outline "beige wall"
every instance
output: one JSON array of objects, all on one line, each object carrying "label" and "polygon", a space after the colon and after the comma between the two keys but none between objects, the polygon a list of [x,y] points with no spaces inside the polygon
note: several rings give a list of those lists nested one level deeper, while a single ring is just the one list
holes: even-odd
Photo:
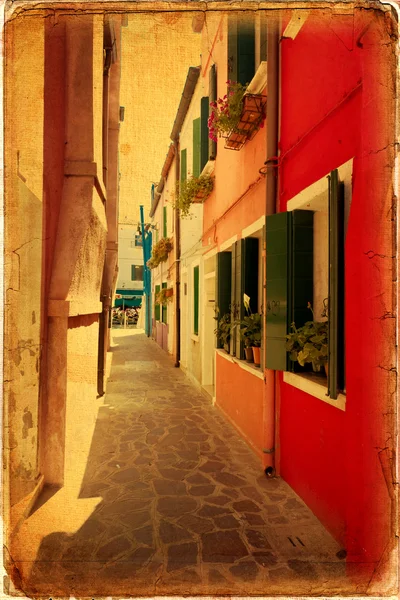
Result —
[{"label": "beige wall", "polygon": [[42,137],[43,121],[44,33],[42,19],[20,17],[6,26],[6,58],[5,123],[5,290],[4,391],[5,395],[4,430],[3,446],[9,467],[8,475],[11,481],[10,498],[5,498],[5,504],[17,504],[34,488],[38,472],[39,377],[41,336],[42,252],[43,227],[42,216],[43,142]]}]

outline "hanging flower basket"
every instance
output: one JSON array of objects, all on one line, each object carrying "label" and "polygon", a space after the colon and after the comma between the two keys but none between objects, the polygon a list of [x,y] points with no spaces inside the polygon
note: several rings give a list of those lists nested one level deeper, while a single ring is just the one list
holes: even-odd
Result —
[{"label": "hanging flower basket", "polygon": [[266,97],[258,94],[246,94],[243,99],[243,109],[238,124],[232,130],[228,136],[225,144],[225,148],[236,150],[240,150],[245,143],[253,138],[257,131],[264,126],[265,116],[265,111],[267,99]]},{"label": "hanging flower basket", "polygon": [[167,288],[165,291],[165,297],[168,298],[172,297],[173,295],[173,288],[171,287],[172,288]]},{"label": "hanging flower basket", "polygon": [[161,262],[165,262],[168,258],[168,254],[172,251],[173,245],[172,238],[163,238],[152,248],[152,255],[149,261],[147,261],[147,266],[151,269],[156,268]]},{"label": "hanging flower basket", "polygon": [[177,182],[177,189],[176,198],[174,203],[174,207],[180,210],[182,218],[188,216],[190,212],[190,208],[192,204],[203,203],[211,193],[213,189],[213,178],[209,175],[201,175],[198,177],[191,177],[186,180],[181,182]]}]

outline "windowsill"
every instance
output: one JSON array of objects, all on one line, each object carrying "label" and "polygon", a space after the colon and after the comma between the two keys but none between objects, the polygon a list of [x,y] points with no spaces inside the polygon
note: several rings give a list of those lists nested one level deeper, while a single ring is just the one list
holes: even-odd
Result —
[{"label": "windowsill", "polygon": [[322,381],[318,381],[318,377],[312,374],[297,374],[285,371],[283,374],[283,381],[288,384],[299,389],[312,396],[340,410],[345,411],[346,399],[346,394],[338,394],[338,398],[335,400],[326,395],[327,388]]},{"label": "windowsill", "polygon": [[250,363],[247,363],[246,361],[238,359],[229,354],[223,349],[216,349],[217,354],[222,357],[228,361],[236,364],[244,370],[261,379],[264,380],[264,374],[260,367],[256,367]]},{"label": "windowsill", "polygon": [[196,342],[199,342],[199,336],[195,334],[192,334],[191,337],[192,340]]}]

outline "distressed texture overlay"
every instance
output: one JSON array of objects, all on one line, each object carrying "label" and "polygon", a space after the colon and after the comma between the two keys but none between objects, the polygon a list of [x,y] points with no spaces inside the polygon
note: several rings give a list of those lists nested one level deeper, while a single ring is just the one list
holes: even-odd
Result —
[{"label": "distressed texture overlay", "polygon": [[[170,595],[392,595],[397,593],[397,407],[398,55],[398,14],[394,5],[375,3],[248,2],[226,4],[222,2],[152,3],[12,3],[7,7],[4,35],[4,267],[3,495],[5,591],[30,597]],[[345,383],[340,390],[340,404],[310,392],[297,370],[278,364],[279,346],[272,346],[267,313],[278,306],[268,302],[268,216],[300,209],[314,211],[314,279],[323,282],[314,294],[314,301],[323,302],[333,255],[320,250],[332,233],[316,186],[337,169],[344,186],[343,360]],[[167,216],[174,249],[166,277],[175,291],[168,309],[150,313],[147,337],[140,328],[112,330],[111,317],[118,275],[118,232],[122,226],[138,226],[140,205],[159,233]],[[254,310],[263,314],[261,366],[257,373],[244,363],[239,336],[235,347],[215,349],[213,305],[222,289],[221,271],[205,267],[229,252],[229,273],[245,260],[235,244],[247,236],[260,241],[256,264],[259,300]],[[233,72],[238,82],[250,59],[257,76],[251,83],[265,100],[266,121],[234,151],[237,131],[195,147],[209,133],[199,111],[211,102],[213,72],[221,105]],[[175,211],[176,181],[195,173],[204,149],[215,186],[206,201],[197,204],[187,226]],[[153,190],[163,181],[159,197],[167,212],[157,215]],[[179,155],[181,166],[168,181],[168,170]],[[276,131],[275,152],[270,154],[272,129]],[[183,148],[172,134],[179,126]],[[268,200],[273,181],[274,203]],[[185,117],[179,111],[188,99]],[[200,258],[192,263],[193,247]]]}]

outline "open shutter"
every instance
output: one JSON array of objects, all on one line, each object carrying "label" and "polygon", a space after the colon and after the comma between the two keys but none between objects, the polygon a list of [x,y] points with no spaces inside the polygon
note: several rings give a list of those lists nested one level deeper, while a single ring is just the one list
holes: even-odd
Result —
[{"label": "open shutter", "polygon": [[194,303],[194,312],[193,333],[198,336],[199,328],[199,266],[195,266],[193,271],[194,285],[193,283]]},{"label": "open shutter", "polygon": [[[310,313],[307,307],[308,302],[312,302],[313,296],[313,211],[296,211],[266,216],[266,334],[265,365],[267,369],[282,370],[288,370],[289,364],[288,355],[286,349],[286,336],[290,329],[291,322],[295,322],[297,326],[302,326],[310,317]],[[295,364],[289,366],[293,371]]]},{"label": "open shutter", "polygon": [[[244,240],[239,240],[233,245],[235,256],[235,261],[233,275],[234,283],[235,297],[233,305],[235,308],[236,317],[239,321],[243,320],[244,314],[243,294],[244,292],[244,280],[243,276],[244,270]],[[244,358],[244,343],[241,339],[240,332],[240,326],[237,326],[234,331],[235,345],[235,350],[234,355],[240,359]]]},{"label": "open shutter", "polygon": [[344,389],[344,225],[344,184],[339,181],[338,170],[333,170],[329,177],[329,297],[328,301],[329,319],[328,345],[329,351],[328,380],[328,394],[333,399],[337,399],[338,391]]},{"label": "open shutter", "polygon": [[266,318],[266,335],[265,364],[266,368],[276,370],[287,370],[288,362],[286,347],[286,336],[288,328],[289,268],[289,244],[291,224],[291,213],[285,212],[266,216]]},{"label": "open shutter", "polygon": [[167,208],[165,205],[163,208],[163,236],[166,237],[167,237]]},{"label": "open shutter", "polygon": [[201,171],[200,162],[200,142],[201,122],[201,118],[196,118],[198,119],[193,120],[193,156],[192,171],[193,177],[199,177]]},{"label": "open shutter", "polygon": [[[162,323],[167,324],[167,306],[166,304],[162,304]],[[162,289],[166,289],[167,287],[167,283],[165,282],[163,283],[162,284]]]},{"label": "open shutter", "polygon": [[254,18],[250,21],[246,19],[238,22],[237,29],[237,81],[243,85],[249,84],[255,73],[255,27]]},{"label": "open shutter", "polygon": [[180,181],[182,182],[186,181],[187,177],[187,150],[183,149],[181,152],[180,176]]},{"label": "open shutter", "polygon": [[[155,299],[155,319],[156,321],[160,321],[160,305]],[[156,299],[157,295],[160,291],[160,285],[156,285],[155,288],[155,297]]]},{"label": "open shutter", "polygon": [[200,140],[200,174],[207,163],[209,158],[208,129],[209,105],[209,97],[201,97],[201,117]]},{"label": "open shutter", "polygon": [[[209,74],[209,102],[217,102],[217,71],[216,64],[213,64],[210,69]],[[209,138],[208,139],[208,154],[210,160],[215,160],[217,153],[217,143]],[[208,135],[208,127],[207,129],[207,137]]]},{"label": "open shutter", "polygon": [[[218,320],[226,314],[230,313],[231,295],[231,252],[224,251],[217,254],[216,267],[216,306],[219,310],[218,315]],[[218,348],[222,347],[220,340],[217,340],[217,346]]]}]

